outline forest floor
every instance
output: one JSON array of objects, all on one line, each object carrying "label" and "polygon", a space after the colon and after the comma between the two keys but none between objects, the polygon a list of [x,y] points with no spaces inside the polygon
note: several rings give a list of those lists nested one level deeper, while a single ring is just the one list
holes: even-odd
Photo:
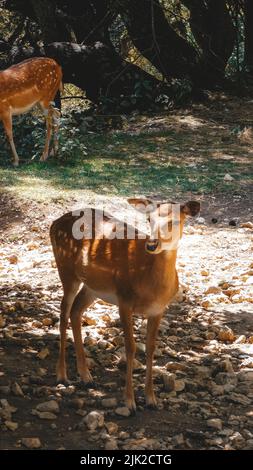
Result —
[{"label": "forest floor", "polygon": [[[80,156],[79,162],[56,163],[51,160],[44,164],[26,162],[16,170],[3,165],[1,169],[0,204],[1,227],[0,238],[0,426],[1,430],[0,449],[19,449],[38,447],[45,449],[210,449],[253,449],[253,225],[252,221],[253,179],[253,102],[220,96],[211,102],[157,116],[133,116],[122,131],[99,135],[87,135],[87,156]],[[145,410],[144,395],[145,353],[145,319],[135,318],[135,332],[138,345],[134,376],[137,402],[136,416],[124,416],[126,409],[121,410],[124,384],[124,360],[123,337],[116,308],[99,300],[83,315],[84,342],[97,388],[84,390],[76,377],[75,354],[69,328],[68,354],[69,386],[56,385],[55,378],[59,333],[59,309],[62,292],[49,241],[49,228],[52,221],[65,212],[96,201],[124,212],[127,208],[124,196],[142,194],[183,201],[195,198],[201,202],[201,217],[188,221],[178,254],[178,271],[183,290],[181,301],[170,306],[162,322],[154,363],[155,387],[158,399],[158,411]],[[92,422],[92,410],[98,413]]]}]

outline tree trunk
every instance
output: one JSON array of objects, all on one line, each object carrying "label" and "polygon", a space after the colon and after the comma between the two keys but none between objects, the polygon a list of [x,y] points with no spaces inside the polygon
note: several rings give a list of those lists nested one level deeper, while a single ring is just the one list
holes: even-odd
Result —
[{"label": "tree trunk", "polygon": [[253,1],[251,0],[245,0],[245,54],[244,59],[246,70],[251,74],[253,74]]},{"label": "tree trunk", "polygon": [[74,34],[67,25],[62,22],[59,22],[59,19],[57,17],[56,6],[56,2],[51,0],[29,0],[38,24],[39,24],[42,34],[42,38],[45,43],[50,43],[56,41],[76,40]]},{"label": "tree trunk", "polygon": [[118,0],[115,7],[118,7],[129,34],[134,44],[141,53],[168,79],[173,77],[182,78],[196,76],[195,71],[198,61],[197,53],[189,43],[177,34],[169,24],[165,16],[163,9],[158,0]]},{"label": "tree trunk", "polygon": [[235,29],[228,11],[225,0],[182,0],[182,3],[190,10],[190,26],[195,39],[201,49],[200,65],[208,87],[213,85],[211,84],[221,83],[224,79],[227,62],[233,51],[236,36]]},{"label": "tree trunk", "polygon": [[[14,47],[9,57],[9,62],[6,67],[12,63],[17,63],[29,57],[40,56],[46,56],[54,58],[63,68],[63,81],[66,83],[71,83],[84,90],[88,99],[96,103],[103,99],[112,100],[116,99],[120,102],[124,102],[125,98],[129,99],[129,108],[133,99],[133,108],[138,109],[141,105],[142,109],[149,108],[161,91],[161,82],[133,64],[123,61],[119,55],[113,50],[107,46],[99,42],[91,46],[83,46],[71,43],[53,43],[41,48],[34,48]],[[135,106],[136,83],[144,83],[144,91],[148,89],[140,98],[139,103]],[[126,107],[125,111],[131,110]]]}]

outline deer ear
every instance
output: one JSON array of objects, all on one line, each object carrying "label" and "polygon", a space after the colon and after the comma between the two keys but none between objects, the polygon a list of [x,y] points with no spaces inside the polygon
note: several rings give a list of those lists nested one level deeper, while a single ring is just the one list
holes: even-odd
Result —
[{"label": "deer ear", "polygon": [[181,212],[185,214],[185,215],[192,216],[196,216],[200,211],[200,203],[197,201],[189,201],[183,205],[181,205]]},{"label": "deer ear", "polygon": [[157,207],[156,204],[151,201],[152,200],[141,198],[129,198],[131,199],[127,199],[128,203],[134,207],[134,208],[140,212],[145,213],[153,212]]}]

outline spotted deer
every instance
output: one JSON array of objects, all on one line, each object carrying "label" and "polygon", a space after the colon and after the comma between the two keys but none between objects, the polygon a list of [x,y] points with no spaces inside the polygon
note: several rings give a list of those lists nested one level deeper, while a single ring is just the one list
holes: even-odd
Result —
[{"label": "spotted deer", "polygon": [[62,89],[62,71],[60,66],[51,58],[38,57],[29,59],[12,66],[5,70],[0,72],[0,120],[2,120],[4,128],[10,144],[13,156],[13,165],[18,167],[19,159],[13,139],[12,116],[25,113],[32,109],[36,104],[40,105],[46,117],[46,125],[47,129],[45,147],[40,160],[45,161],[48,157],[50,143],[53,127],[54,129],[54,153],[57,153],[58,144],[58,140],[57,136],[59,112],[53,106],[53,101],[56,95],[57,91]]},{"label": "spotted deer", "polygon": [[[152,216],[150,236],[125,223],[122,237],[114,237],[118,220],[99,212],[98,221],[94,221],[98,210],[87,208],[83,210],[82,216],[72,213],[67,213],[52,223],[50,233],[53,250],[64,293],[61,305],[60,328],[60,348],[57,369],[57,380],[64,383],[67,379],[65,357],[66,331],[70,317],[73,332],[78,371],[84,383],[93,382],[88,368],[81,335],[81,315],[97,298],[118,306],[124,334],[127,366],[126,377],[126,405],[133,413],[136,408],[132,379],[133,363],[136,349],[133,332],[133,313],[147,318],[146,359],[146,381],[145,386],[146,404],[150,407],[156,407],[156,400],[153,388],[152,367],[156,338],[160,322],[167,307],[177,292],[179,286],[176,265],[178,242],[182,235],[184,222],[187,216],[194,216],[199,213],[200,205],[198,201],[190,201],[182,205],[167,203],[155,204],[147,199],[129,199],[128,202],[138,210],[145,210],[149,218]],[[134,232],[134,237],[128,239],[128,234]],[[177,235],[172,237],[174,225]],[[80,233],[74,230],[80,226]]]}]

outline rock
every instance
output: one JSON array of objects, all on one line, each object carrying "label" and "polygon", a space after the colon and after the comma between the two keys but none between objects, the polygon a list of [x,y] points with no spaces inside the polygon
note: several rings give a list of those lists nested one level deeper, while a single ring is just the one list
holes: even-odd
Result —
[{"label": "rock", "polygon": [[176,380],[175,382],[175,386],[174,390],[177,392],[179,392],[183,391],[185,387],[185,383],[184,380]]},{"label": "rock", "polygon": [[233,342],[236,338],[236,337],[232,329],[228,327],[224,327],[226,328],[220,330],[218,334],[218,339],[221,341]]},{"label": "rock", "polygon": [[9,395],[11,391],[11,387],[8,385],[4,385],[0,386],[0,394],[7,395]]},{"label": "rock", "polygon": [[223,361],[222,361],[220,365],[221,369],[222,370],[223,370],[228,373],[233,374],[234,372],[233,366],[232,363],[229,358],[227,358]]},{"label": "rock", "polygon": [[198,217],[196,220],[197,223],[200,224],[205,224],[205,218],[201,217]]},{"label": "rock", "polygon": [[45,411],[46,412],[42,412],[35,410],[34,410],[32,414],[37,416],[41,419],[49,420],[53,420],[57,419],[57,416],[53,413]]},{"label": "rock", "polygon": [[214,418],[212,419],[208,419],[207,421],[207,425],[212,428],[219,430],[222,430],[222,420],[218,418]]},{"label": "rock", "polygon": [[41,447],[42,445],[40,439],[36,437],[32,437],[34,438],[22,438],[21,440],[21,444],[30,449],[36,449]]},{"label": "rock", "polygon": [[49,356],[50,352],[48,348],[43,348],[37,355],[38,358],[42,360],[43,360],[47,357]]},{"label": "rock", "polygon": [[145,354],[146,350],[146,346],[145,343],[137,343],[136,346],[136,350],[138,354],[138,352],[144,354]]},{"label": "rock", "polygon": [[44,318],[42,321],[42,322],[44,326],[51,326],[53,324],[53,320],[50,318]]},{"label": "rock", "polygon": [[24,394],[23,391],[19,384],[16,381],[13,385],[12,383],[11,389],[12,393],[16,396],[22,396],[23,398]]},{"label": "rock", "polygon": [[178,371],[176,370],[182,371],[187,370],[187,366],[184,363],[176,362],[169,361],[165,366],[165,368],[169,371]]},{"label": "rock", "polygon": [[241,394],[235,393],[231,393],[228,398],[229,400],[235,403],[240,403],[238,404],[244,405],[246,406],[251,404],[252,402],[249,398]]},{"label": "rock", "polygon": [[249,221],[250,222],[242,223],[241,226],[243,228],[248,228],[253,230],[253,223]]},{"label": "rock", "polygon": [[232,182],[234,179],[231,175],[227,173],[227,175],[226,173],[223,179],[225,182]]},{"label": "rock", "polygon": [[70,402],[70,406],[78,410],[80,410],[85,404],[85,399],[83,398],[79,398],[80,397],[76,398],[73,398]]},{"label": "rock", "polygon": [[201,275],[204,276],[209,276],[209,271],[205,269],[204,269],[202,270],[201,271]]},{"label": "rock", "polygon": [[106,449],[104,450],[117,450],[118,448],[117,442],[116,439],[111,439],[107,441],[104,448]]},{"label": "rock", "polygon": [[17,410],[18,409],[10,405],[6,399],[1,399],[0,402],[1,406],[0,411],[0,418],[7,421],[12,421],[12,413],[16,412]]},{"label": "rock", "polygon": [[206,309],[208,309],[212,307],[213,307],[214,304],[213,303],[210,298],[206,297],[208,298],[204,298],[201,303],[201,306]]},{"label": "rock", "polygon": [[12,264],[17,264],[18,262],[18,256],[15,254],[11,254],[8,258],[9,263]]},{"label": "rock", "polygon": [[237,448],[235,449],[240,449],[244,443],[245,441],[245,440],[241,434],[239,433],[241,432],[236,432],[231,436],[230,435],[229,439],[233,447]]},{"label": "rock", "polygon": [[209,286],[206,291],[205,293],[206,295],[211,294],[219,294],[223,291],[222,290],[219,286]]},{"label": "rock", "polygon": [[4,316],[3,318],[3,315],[0,315],[0,328],[4,328],[6,324],[6,320]]},{"label": "rock", "polygon": [[106,421],[105,426],[109,434],[116,434],[118,431],[118,425],[116,423],[112,422],[107,422]]},{"label": "rock", "polygon": [[174,436],[173,438],[173,442],[176,446],[180,446],[184,444],[184,437],[182,433],[179,434]]},{"label": "rock", "polygon": [[241,381],[248,381],[253,382],[253,371],[252,367],[251,369],[244,368],[246,369],[241,370],[238,374],[238,379]]},{"label": "rock", "polygon": [[130,416],[131,412],[130,412],[129,408],[125,407],[118,407],[117,409],[116,407],[115,413],[120,416],[126,417]]},{"label": "rock", "polygon": [[117,406],[117,402],[116,398],[104,398],[106,399],[102,399],[101,403],[104,408],[113,408]]},{"label": "rock", "polygon": [[246,341],[246,337],[245,335],[241,335],[235,340],[235,344],[244,344]]},{"label": "rock", "polygon": [[164,388],[166,392],[170,392],[175,390],[175,386],[176,376],[174,373],[165,373],[162,375],[164,386]]},{"label": "rock", "polygon": [[76,415],[77,414],[83,417],[87,415],[87,411],[83,410],[84,409],[80,409],[76,411]]},{"label": "rock", "polygon": [[89,430],[94,431],[98,428],[102,428],[104,424],[104,414],[98,411],[93,411],[89,413],[88,414],[84,419],[84,423],[85,422]]},{"label": "rock", "polygon": [[41,403],[36,406],[36,410],[37,410],[40,412],[44,412],[59,413],[59,407],[58,403],[54,400],[49,400],[49,401]]},{"label": "rock", "polygon": [[237,224],[236,220],[233,219],[229,221],[229,226],[231,226],[235,227]]},{"label": "rock", "polygon": [[5,423],[4,423],[7,428],[8,429],[14,432],[15,431],[16,431],[18,427],[18,423],[10,421],[5,421]]}]

